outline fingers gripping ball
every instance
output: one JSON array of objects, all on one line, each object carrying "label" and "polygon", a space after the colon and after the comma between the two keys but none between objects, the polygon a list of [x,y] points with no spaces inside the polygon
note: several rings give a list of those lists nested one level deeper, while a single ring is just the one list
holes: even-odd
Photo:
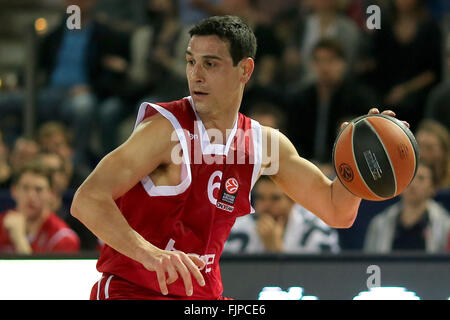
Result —
[{"label": "fingers gripping ball", "polygon": [[380,114],[374,114],[359,117],[351,121],[340,133],[336,139],[333,149],[333,162],[336,173],[339,179],[348,190],[357,196],[367,200],[381,201],[399,195],[409,184],[415,176],[419,159],[418,146],[413,134],[402,122],[393,117]]}]

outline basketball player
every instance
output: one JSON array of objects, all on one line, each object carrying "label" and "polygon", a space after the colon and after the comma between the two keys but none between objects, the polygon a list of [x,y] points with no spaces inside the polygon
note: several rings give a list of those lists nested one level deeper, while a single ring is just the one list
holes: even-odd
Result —
[{"label": "basketball player", "polygon": [[332,182],[315,166],[298,155],[295,148],[285,136],[274,129],[263,126],[239,113],[244,87],[252,75],[256,48],[256,39],[250,28],[237,17],[223,16],[205,19],[190,30],[190,39],[186,52],[186,73],[191,96],[169,103],[143,103],[140,108],[134,132],[127,141],[105,157],[76,192],[70,212],[80,220],[105,243],[96,267],[104,275],[92,288],[90,299],[221,299],[223,289],[219,266],[219,258],[231,228],[237,217],[253,212],[250,202],[250,191],[259,176],[269,174],[274,182],[290,197],[333,227],[344,228],[351,226],[355,218],[361,199],[354,196],[336,179]]}]

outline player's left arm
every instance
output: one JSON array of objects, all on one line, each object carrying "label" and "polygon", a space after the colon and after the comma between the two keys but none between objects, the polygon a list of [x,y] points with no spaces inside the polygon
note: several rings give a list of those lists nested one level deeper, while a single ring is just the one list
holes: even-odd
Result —
[{"label": "player's left arm", "polygon": [[[267,137],[267,143],[262,144],[267,146],[267,150],[263,150],[263,162],[268,164],[263,167],[262,174],[267,174],[271,169],[276,168],[275,172],[270,172],[269,174],[273,181],[293,200],[315,214],[326,223],[330,226],[336,228],[347,228],[351,226],[355,220],[361,199],[355,196],[347,190],[337,178],[332,181],[323,174],[319,168],[309,161],[299,156],[294,146],[285,135],[274,129],[267,127],[263,127],[263,137]],[[273,148],[272,139],[278,139],[278,148]]]},{"label": "player's left arm", "polygon": [[[290,197],[296,202],[312,212],[330,226],[336,228],[347,228],[351,227],[356,218],[361,199],[357,197],[347,190],[337,177],[332,181],[326,176],[322,172],[319,168],[309,161],[299,156],[294,146],[285,135],[274,129],[267,127],[263,127],[263,139],[268,143],[263,142],[263,159],[262,174],[269,174],[273,181]],[[381,114],[395,116],[394,112],[390,110],[386,110]],[[273,148],[273,144],[270,139],[278,140],[278,148]],[[369,112],[369,114],[376,114],[381,112],[377,109],[373,108]],[[276,168],[275,172],[268,173],[272,168]],[[341,129],[348,123],[344,122],[341,127]],[[404,122],[408,127],[408,123]]]}]

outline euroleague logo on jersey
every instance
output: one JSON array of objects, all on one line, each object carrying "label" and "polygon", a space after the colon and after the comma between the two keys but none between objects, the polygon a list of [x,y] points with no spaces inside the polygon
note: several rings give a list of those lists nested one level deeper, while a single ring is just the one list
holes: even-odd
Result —
[{"label": "euroleague logo on jersey", "polygon": [[[208,197],[211,203],[220,209],[231,213],[234,209],[234,205],[239,187],[239,183],[235,177],[230,177],[225,180],[225,183],[221,184],[222,176],[222,171],[215,171],[210,177],[208,184]],[[214,190],[216,189],[220,190],[218,200],[214,195]],[[217,177],[221,180],[216,181]]]},{"label": "euroleague logo on jersey", "polygon": [[236,179],[232,177],[232,178],[227,179],[225,183],[225,187],[226,191],[230,194],[235,194],[238,190],[239,185]]}]

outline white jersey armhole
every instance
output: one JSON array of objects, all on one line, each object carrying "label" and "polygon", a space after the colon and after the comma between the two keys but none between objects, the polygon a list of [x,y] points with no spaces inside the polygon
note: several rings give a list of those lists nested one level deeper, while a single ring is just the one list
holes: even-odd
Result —
[{"label": "white jersey armhole", "polygon": [[262,134],[261,125],[255,120],[251,119],[251,127],[253,139],[253,162],[254,160],[251,185],[251,189],[249,195],[250,206],[251,210],[250,213],[256,212],[251,204],[251,198],[252,190],[257,180],[258,180],[261,169],[262,161]]},{"label": "white jersey armhole", "polygon": [[187,141],[182,127],[176,117],[171,112],[160,106],[155,104],[145,102],[140,105],[136,122],[134,128],[134,130],[143,119],[148,105],[153,108],[170,122],[174,128],[181,145],[183,153],[183,161],[181,175],[181,180],[180,184],[173,186],[156,186],[149,176],[146,176],[140,181],[149,196],[171,196],[178,195],[187,190],[192,180],[191,171]]}]

